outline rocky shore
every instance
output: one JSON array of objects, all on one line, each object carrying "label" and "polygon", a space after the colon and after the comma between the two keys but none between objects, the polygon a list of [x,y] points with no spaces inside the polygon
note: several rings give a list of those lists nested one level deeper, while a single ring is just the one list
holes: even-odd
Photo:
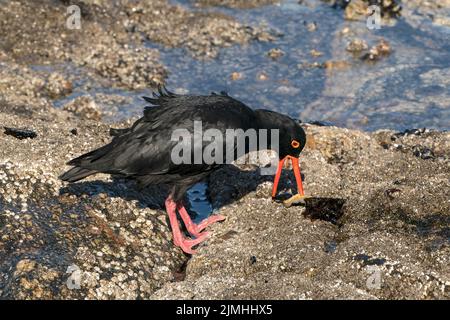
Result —
[{"label": "rocky shore", "polygon": [[[222,13],[201,14],[163,0],[140,2],[122,1],[120,9],[109,1],[0,1],[0,136],[0,299],[187,299],[218,298],[241,299],[360,299],[450,299],[450,133],[423,129],[400,132],[381,130],[371,133],[335,127],[304,124],[309,142],[300,160],[306,193],[310,196],[305,205],[286,208],[270,199],[271,177],[259,175],[258,169],[229,166],[209,178],[209,195],[216,212],[227,216],[227,220],[212,227],[213,235],[191,259],[172,245],[171,233],[163,206],[165,190],[153,187],[139,192],[133,182],[100,174],[70,186],[58,179],[67,161],[109,141],[109,127],[125,127],[136,119],[110,124],[101,119],[116,103],[130,103],[127,97],[110,94],[88,95],[85,90],[99,83],[105,86],[138,90],[164,82],[172,70],[160,61],[158,49],[145,46],[146,40],[169,47],[183,47],[197,59],[214,58],[223,47],[275,40],[275,36],[264,26],[243,24]],[[83,7],[83,28],[75,32],[65,29],[65,10],[69,3]],[[197,1],[200,7],[215,5],[242,7],[242,1]],[[294,183],[294,177],[286,169],[284,183]],[[276,1],[255,1],[250,7],[268,4]],[[80,96],[64,101],[72,92],[79,92]]]}]

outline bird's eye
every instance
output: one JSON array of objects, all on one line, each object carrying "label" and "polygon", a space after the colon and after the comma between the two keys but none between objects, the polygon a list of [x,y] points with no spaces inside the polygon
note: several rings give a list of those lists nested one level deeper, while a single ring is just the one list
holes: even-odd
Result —
[{"label": "bird's eye", "polygon": [[298,148],[300,147],[300,143],[298,141],[294,140],[291,141],[291,146],[294,148]]}]

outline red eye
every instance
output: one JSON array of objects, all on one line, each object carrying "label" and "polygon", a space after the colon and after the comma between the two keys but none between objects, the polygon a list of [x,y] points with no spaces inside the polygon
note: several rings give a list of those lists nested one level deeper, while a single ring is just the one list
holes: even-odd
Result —
[{"label": "red eye", "polygon": [[300,143],[298,141],[294,140],[292,140],[291,145],[293,148],[298,148],[300,147]]}]

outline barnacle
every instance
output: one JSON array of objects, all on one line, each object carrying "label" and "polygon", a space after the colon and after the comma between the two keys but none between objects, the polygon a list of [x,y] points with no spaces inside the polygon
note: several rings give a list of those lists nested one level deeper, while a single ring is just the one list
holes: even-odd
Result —
[{"label": "barnacle", "polygon": [[[399,0],[359,0],[365,3],[369,6],[376,5],[380,7],[382,17],[396,17],[400,16],[402,8]],[[345,9],[353,0],[331,0],[333,8],[338,8]],[[329,2],[331,1],[326,1]]]}]

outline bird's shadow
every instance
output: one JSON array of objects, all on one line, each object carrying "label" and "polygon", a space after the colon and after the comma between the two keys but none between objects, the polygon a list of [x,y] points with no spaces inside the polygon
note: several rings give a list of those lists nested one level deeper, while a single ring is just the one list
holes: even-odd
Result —
[{"label": "bird's shadow", "polygon": [[[243,170],[233,165],[229,165],[212,174],[209,178],[208,196],[214,209],[217,210],[242,198],[251,192],[258,191],[258,197],[271,198],[273,184],[265,185],[259,192],[257,188],[266,182],[273,182],[274,175],[261,174],[261,169],[259,168],[248,170]],[[282,196],[287,194],[291,195],[298,193],[296,180],[292,170],[283,169],[279,183],[278,191]],[[302,180],[306,177],[302,173]]]},{"label": "bird's shadow", "polygon": [[[133,180],[120,177],[112,177],[112,181],[104,181],[100,180],[86,181],[70,184],[60,189],[60,194],[66,194],[84,197],[97,198],[102,194],[110,198],[121,198],[128,201],[137,201],[138,208],[149,208],[155,210],[165,210],[164,202],[171,187],[162,185],[150,186],[141,190]],[[207,180],[208,187],[205,195],[210,203],[208,207],[217,210],[236,201],[257,190],[258,186],[273,179],[273,175],[261,175],[259,169],[243,170],[233,165],[227,165],[211,174]],[[302,215],[312,220],[322,220],[337,224],[343,214],[345,199],[332,198],[308,197],[302,205],[306,208]],[[289,189],[296,193],[295,178],[291,170],[283,170],[279,185],[280,190]],[[193,218],[205,218],[213,212],[196,212],[187,196],[184,202]],[[270,197],[271,185],[261,189],[262,194],[257,196]]]},{"label": "bird's shadow", "polygon": [[[170,190],[169,186],[161,185],[149,186],[141,190],[132,179],[112,176],[112,181],[96,180],[83,181],[75,183],[72,183],[60,189],[60,195],[66,194],[80,197],[84,196],[92,197],[96,197],[103,194],[111,198],[115,198],[119,197],[128,201],[137,201],[139,208],[164,209],[164,202]],[[261,175],[259,169],[247,170],[242,170],[233,165],[227,165],[222,168],[211,175],[206,181],[208,185],[207,196],[212,206],[215,210],[234,202],[244,197],[248,194],[256,190],[259,185],[267,181],[273,181],[273,175]],[[293,183],[295,186],[295,179],[290,170],[283,170],[282,177],[280,180],[280,189],[288,187]],[[185,199],[185,204],[189,205],[189,199]]]},{"label": "bird's shadow", "polygon": [[142,189],[138,188],[137,184],[133,180],[120,177],[116,177],[112,176],[112,181],[96,180],[83,181],[69,184],[66,186],[61,188],[59,192],[61,196],[64,194],[73,195],[80,197],[87,196],[93,198],[103,194],[110,198],[116,198],[118,197],[128,201],[137,201],[138,207],[143,208],[158,209],[162,209],[167,191],[164,186],[152,186]]}]

